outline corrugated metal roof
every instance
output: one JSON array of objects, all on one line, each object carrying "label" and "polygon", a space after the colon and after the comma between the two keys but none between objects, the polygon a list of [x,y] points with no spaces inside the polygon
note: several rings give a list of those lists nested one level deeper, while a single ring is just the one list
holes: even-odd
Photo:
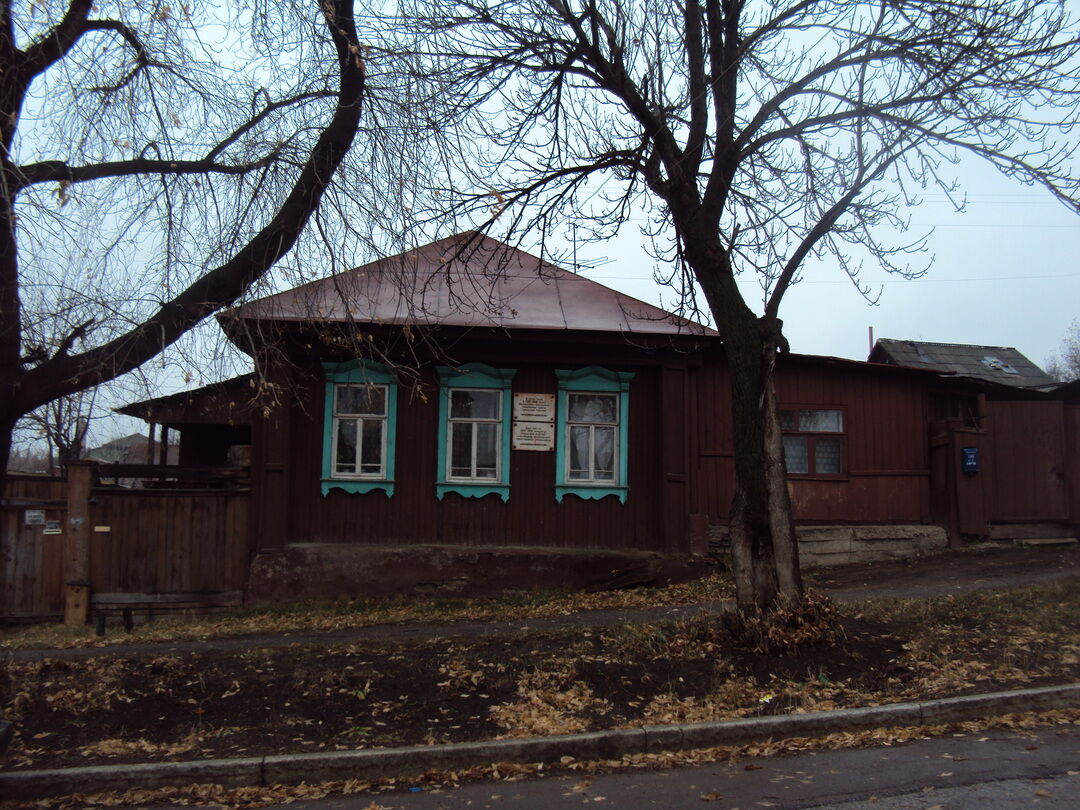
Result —
[{"label": "corrugated metal roof", "polygon": [[298,321],[323,321],[404,325],[491,327],[510,329],[571,330],[659,334],[716,335],[713,330],[616,291],[580,275],[563,270],[535,256],[478,233],[464,233],[228,310],[221,317]]},{"label": "corrugated metal roof", "polygon": [[888,339],[878,339],[868,359],[872,362],[890,362],[909,367],[935,370],[1020,388],[1039,389],[1057,385],[1053,379],[1015,348]]}]

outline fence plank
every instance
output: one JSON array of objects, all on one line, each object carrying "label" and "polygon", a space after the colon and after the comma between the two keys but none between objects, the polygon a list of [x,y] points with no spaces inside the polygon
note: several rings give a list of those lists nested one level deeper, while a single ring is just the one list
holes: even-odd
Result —
[{"label": "fence plank", "polygon": [[[90,518],[90,558],[91,608],[103,604],[95,595],[133,594],[134,601],[157,605],[166,610],[170,605],[217,607],[238,602],[247,577],[249,539],[247,535],[249,494],[243,490],[139,490],[114,487],[93,488]],[[21,487],[20,500],[48,497],[49,502],[38,505],[10,504],[0,507],[0,619],[48,618],[63,614],[65,590],[65,542],[69,539],[63,482],[31,480]],[[58,520],[63,534],[43,535],[43,526],[23,526],[25,508],[44,508],[47,520]],[[108,527],[108,531],[93,531],[96,526]]]}]

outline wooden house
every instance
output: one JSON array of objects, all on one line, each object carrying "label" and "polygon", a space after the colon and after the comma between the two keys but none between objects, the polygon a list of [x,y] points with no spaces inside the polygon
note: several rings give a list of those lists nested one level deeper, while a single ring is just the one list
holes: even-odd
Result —
[{"label": "wooden house", "polygon": [[990,537],[1037,542],[1072,538],[1080,521],[1080,395],[1076,384],[1060,385],[1015,348],[882,339],[874,345],[869,360],[940,372],[943,377],[929,390],[931,447],[936,460],[934,481],[935,517],[956,537]]},{"label": "wooden house", "polygon": [[[228,443],[250,445],[251,492],[248,601],[405,593],[458,593],[557,586],[584,588],[684,575],[723,543],[734,478],[728,370],[715,332],[481,235],[464,234],[231,309],[218,318],[228,338],[255,359],[258,377],[224,385],[263,393],[256,404],[207,389],[125,408],[181,429],[181,458],[223,456]],[[1003,520],[1056,524],[1051,533],[1068,532],[1080,519],[1075,451],[1060,477],[1067,496],[1045,496],[1038,478],[1057,437],[1077,445],[1077,410],[1058,393],[1016,389],[882,356],[866,362],[790,354],[780,359],[777,382],[791,490],[805,560],[823,563],[934,552],[965,535],[984,536]],[[999,491],[1020,468],[993,461],[1024,455],[1041,502],[1006,513]],[[1037,447],[1016,434],[1015,408],[1061,418]],[[980,472],[962,471],[969,448],[980,447]],[[972,516],[970,491],[977,490],[991,512]]]}]

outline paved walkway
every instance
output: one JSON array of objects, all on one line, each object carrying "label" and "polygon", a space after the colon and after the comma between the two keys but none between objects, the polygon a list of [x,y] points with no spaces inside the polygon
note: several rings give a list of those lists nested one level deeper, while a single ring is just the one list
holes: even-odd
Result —
[{"label": "paved walkway", "polygon": [[1038,807],[1042,810],[1071,810],[1077,807],[1080,784],[1076,769],[1080,732],[1075,726],[1064,725],[1023,732],[1000,730],[936,738],[899,746],[827,751],[658,770],[630,770],[592,776],[562,776],[515,782],[475,782],[453,789],[331,797],[314,801],[298,801],[287,806],[300,810],[342,810],[367,807],[370,800],[386,810],[445,810],[495,808],[530,810],[592,806],[670,810],[692,807],[743,808],[834,808],[838,810],[929,810]]},{"label": "paved walkway", "polygon": [[[1066,581],[1080,578],[1080,546],[1017,548],[1012,546],[992,545],[915,561],[852,565],[823,569],[806,577],[808,586],[827,591],[835,600],[848,602],[881,597],[916,598]],[[486,638],[580,626],[604,627],[632,623],[647,623],[693,616],[704,610],[721,611],[731,603],[709,602],[687,606],[585,611],[569,615],[504,622],[490,621],[418,622],[379,625],[324,632],[293,632],[251,635],[209,640],[125,644],[97,647],[63,649],[31,649],[0,652],[0,658],[11,660],[37,660],[43,658],[83,658],[108,655],[124,656],[219,651],[252,648],[279,648],[295,645],[314,646],[359,642],[419,642],[431,638]]]}]

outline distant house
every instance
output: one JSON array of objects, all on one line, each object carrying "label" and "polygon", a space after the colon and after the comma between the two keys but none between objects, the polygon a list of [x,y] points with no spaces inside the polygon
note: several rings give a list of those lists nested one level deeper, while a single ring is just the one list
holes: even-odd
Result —
[{"label": "distant house", "polygon": [[[114,464],[154,464],[160,457],[160,445],[145,434],[137,433],[108,441],[100,446],[86,451],[83,458]],[[176,463],[178,447],[174,444],[169,446],[167,452],[169,463]]]},{"label": "distant house", "polygon": [[[482,235],[463,234],[231,309],[218,317],[226,336],[256,361],[258,384],[249,376],[122,409],[180,432],[180,458],[223,464],[231,447],[251,445],[248,601],[410,593],[458,593],[630,580],[659,575],[667,561],[684,561],[722,546],[735,485],[729,374],[717,333]],[[1074,452],[1080,433],[1080,403],[1059,392],[1041,392],[1037,371],[1012,350],[952,346],[953,369],[926,344],[882,340],[868,362],[802,355],[782,356],[776,373],[790,490],[806,558],[821,562],[900,556],[942,548],[947,537],[1010,535],[1019,524],[1050,525],[1042,532],[1069,533],[1080,521],[1080,453]],[[972,362],[958,360],[966,347],[984,351]]]}]

